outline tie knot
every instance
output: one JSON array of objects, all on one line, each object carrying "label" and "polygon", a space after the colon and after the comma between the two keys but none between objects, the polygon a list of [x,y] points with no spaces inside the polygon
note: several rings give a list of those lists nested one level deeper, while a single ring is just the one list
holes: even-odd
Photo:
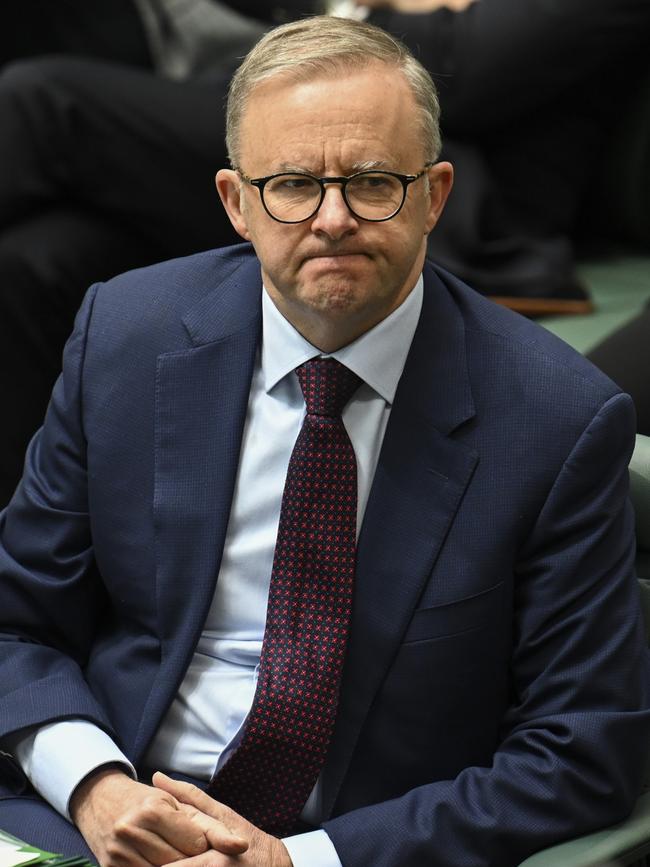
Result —
[{"label": "tie knot", "polygon": [[295,369],[303,394],[308,414],[333,417],[340,416],[343,409],[362,381],[357,375],[335,359],[331,358],[314,358]]}]

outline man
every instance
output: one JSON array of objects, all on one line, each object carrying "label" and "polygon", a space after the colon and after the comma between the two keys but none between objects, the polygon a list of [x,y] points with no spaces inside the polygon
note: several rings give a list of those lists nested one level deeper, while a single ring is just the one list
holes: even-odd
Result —
[{"label": "man", "polygon": [[[425,260],[425,247],[451,189],[452,167],[438,157],[437,101],[430,77],[394,38],[368,25],[317,17],[272,31],[252,51],[233,80],[228,105],[228,147],[233,167],[217,173],[218,192],[234,228],[252,245],[211,252],[124,275],[90,290],[78,317],[44,427],[29,449],[26,474],[2,521],[3,640],[0,734],[38,793],[77,825],[101,864],[274,865],[512,865],[548,843],[623,818],[639,789],[650,724],[647,659],[632,568],[634,544],[626,472],[635,427],[630,400],[585,361],[546,332],[483,298]],[[34,794],[15,796],[22,772],[8,761],[0,826],[52,848],[80,851],[71,826]]]}]

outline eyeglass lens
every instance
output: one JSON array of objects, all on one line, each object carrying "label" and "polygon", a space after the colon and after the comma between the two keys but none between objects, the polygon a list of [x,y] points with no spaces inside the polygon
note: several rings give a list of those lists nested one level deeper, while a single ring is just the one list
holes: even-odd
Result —
[{"label": "eyeglass lens", "polygon": [[[366,220],[381,220],[391,216],[401,207],[404,196],[404,189],[401,181],[391,175],[380,172],[363,172],[350,179],[345,186],[345,195],[349,206],[356,215]],[[321,186],[317,179],[297,174],[282,174],[271,179],[264,187],[264,201],[267,208],[273,216],[282,221],[297,222],[307,219],[314,214],[321,200]]]}]

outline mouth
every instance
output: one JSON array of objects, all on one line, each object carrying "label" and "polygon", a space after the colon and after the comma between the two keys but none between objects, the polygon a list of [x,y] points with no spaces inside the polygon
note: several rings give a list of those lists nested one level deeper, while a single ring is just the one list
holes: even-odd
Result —
[{"label": "mouth", "polygon": [[347,260],[362,258],[367,258],[367,254],[356,251],[325,251],[309,255],[304,258],[306,262],[312,261],[336,264],[342,264]]}]

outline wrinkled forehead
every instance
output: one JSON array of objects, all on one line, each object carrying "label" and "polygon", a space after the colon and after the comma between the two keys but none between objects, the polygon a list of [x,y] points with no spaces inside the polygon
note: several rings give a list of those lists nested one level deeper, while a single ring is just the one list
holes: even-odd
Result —
[{"label": "wrinkled forehead", "polygon": [[416,118],[417,107],[408,83],[400,70],[386,64],[367,64],[359,68],[348,69],[346,76],[330,70],[325,74],[305,76],[277,75],[259,83],[252,92],[242,116],[240,154],[243,160],[252,159],[261,166],[301,157],[312,161],[314,167],[335,157],[344,161],[389,160],[392,152],[404,159],[405,154],[422,150],[418,125]]}]

